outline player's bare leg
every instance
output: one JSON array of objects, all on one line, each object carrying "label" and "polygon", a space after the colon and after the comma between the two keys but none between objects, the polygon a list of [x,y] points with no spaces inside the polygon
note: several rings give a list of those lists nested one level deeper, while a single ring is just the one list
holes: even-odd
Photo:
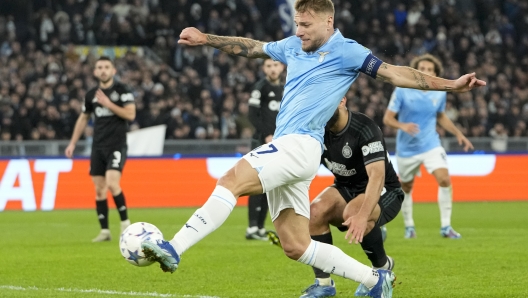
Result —
[{"label": "player's bare leg", "polygon": [[454,230],[451,226],[452,202],[452,187],[450,177],[447,168],[440,168],[433,171],[432,173],[438,183],[439,187],[438,192],[438,203],[440,211],[441,223],[441,228],[440,232],[441,236],[446,238],[457,239],[461,238],[461,235]]},{"label": "player's bare leg", "polygon": [[126,203],[124,195],[122,190],[120,186],[121,172],[117,170],[110,169],[106,171],[105,177],[106,183],[113,197],[115,204],[120,216],[121,224],[120,222],[121,233],[130,225],[130,221],[128,217]]},{"label": "player's bare leg", "polygon": [[100,233],[91,241],[96,242],[109,241],[111,240],[111,236],[108,223],[108,205],[107,201],[106,196],[108,190],[104,176],[91,176],[93,181],[96,192],[96,208],[97,214],[101,229]]},{"label": "player's bare leg", "polygon": [[205,204],[192,215],[181,230],[176,234],[172,240],[153,243],[145,240],[142,244],[143,251],[150,260],[159,262],[163,271],[169,272],[173,272],[177,269],[181,256],[185,251],[222,225],[233,209],[237,202],[238,196],[262,193],[262,186],[256,170],[252,168],[248,161],[241,159],[233,167],[218,180],[217,185],[213,192]]}]

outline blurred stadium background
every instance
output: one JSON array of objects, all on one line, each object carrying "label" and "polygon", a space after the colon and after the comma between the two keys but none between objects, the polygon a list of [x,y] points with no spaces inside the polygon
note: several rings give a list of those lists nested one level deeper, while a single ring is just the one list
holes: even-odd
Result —
[{"label": "blurred stadium background", "polygon": [[[232,145],[222,149],[221,154],[242,150],[237,146],[248,144],[253,128],[248,120],[248,101],[252,85],[263,75],[259,68],[259,61],[230,56],[206,47],[183,47],[177,44],[178,36],[183,28],[191,25],[210,33],[244,36],[266,41],[277,40],[292,33],[292,20],[278,9],[289,1],[226,0],[1,0],[0,5],[0,154],[5,155],[35,155],[62,154],[62,148],[51,147],[56,141],[69,139],[86,91],[96,85],[91,70],[94,61],[101,53],[115,58],[119,72],[117,79],[131,86],[135,94],[138,111],[136,120],[131,125],[132,130],[162,124],[167,125],[165,154],[188,153],[175,140],[200,140],[200,144],[209,144],[204,139]],[[451,79],[473,71],[489,85],[471,93],[459,94],[449,93],[446,112],[462,131],[474,141],[478,150],[495,151],[528,151],[528,18],[528,2],[517,0],[346,1],[336,0],[335,26],[347,37],[354,39],[368,47],[385,62],[406,66],[413,57],[428,52],[440,57],[446,70],[444,76]],[[349,109],[360,111],[375,119],[390,140],[396,132],[383,126],[382,118],[393,88],[362,75],[347,93]],[[460,149],[449,139],[449,134],[439,128],[440,135],[448,138],[443,142],[449,152]],[[203,153],[215,153],[215,148],[205,145]],[[83,138],[90,140],[91,130],[87,129]],[[241,140],[230,143],[223,140]]]}]

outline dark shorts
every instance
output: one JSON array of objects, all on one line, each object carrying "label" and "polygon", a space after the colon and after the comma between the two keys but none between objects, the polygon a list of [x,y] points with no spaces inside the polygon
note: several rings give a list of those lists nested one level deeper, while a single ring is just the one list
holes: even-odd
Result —
[{"label": "dark shorts", "polygon": [[[395,218],[401,209],[402,203],[404,199],[404,194],[401,188],[397,188],[388,190],[381,196],[378,202],[381,211],[377,223],[380,227],[391,221]],[[356,197],[365,192],[352,192],[348,187],[336,185],[335,184],[331,186],[336,188],[347,203],[347,204]],[[343,226],[337,228],[341,231],[347,231],[348,227]]]},{"label": "dark shorts", "polygon": [[116,170],[122,172],[123,170],[127,155],[127,144],[119,148],[92,148],[92,151],[90,161],[90,170],[89,172],[91,176],[105,176],[106,170]]}]

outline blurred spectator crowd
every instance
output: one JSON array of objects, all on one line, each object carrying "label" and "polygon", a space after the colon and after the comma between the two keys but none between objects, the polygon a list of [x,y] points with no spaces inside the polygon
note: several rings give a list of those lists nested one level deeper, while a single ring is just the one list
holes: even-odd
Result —
[{"label": "blurred spectator crowd", "polygon": [[[115,61],[118,72],[116,79],[130,86],[134,93],[137,106],[137,118],[131,125],[131,130],[166,123],[168,139],[222,139],[251,138],[253,128],[248,118],[248,102],[253,84],[263,77],[258,60],[229,56],[219,51],[204,47],[191,48],[177,45],[178,35],[186,26],[194,26],[208,33],[241,36],[267,41],[283,39],[284,35],[274,1],[258,0],[2,0],[0,4],[0,140],[17,140],[69,139],[87,90],[97,85],[91,73],[96,57],[80,55],[74,45],[96,45],[115,46],[136,45],[148,47],[160,60],[130,52]],[[369,0],[357,1],[333,0],[336,7],[335,25],[344,35],[364,45],[385,62],[397,65],[407,65],[415,55],[430,53],[442,59],[445,69],[444,78],[454,79],[465,73],[476,72],[478,77],[488,82],[487,87],[464,94],[448,93],[446,113],[468,137],[490,136],[502,138],[527,136],[528,112],[528,0],[439,0],[407,1]],[[349,108],[366,114],[375,120],[389,137],[395,136],[395,131],[384,126],[381,121],[394,87],[360,75],[347,94]],[[448,134],[439,127],[441,136]]]}]

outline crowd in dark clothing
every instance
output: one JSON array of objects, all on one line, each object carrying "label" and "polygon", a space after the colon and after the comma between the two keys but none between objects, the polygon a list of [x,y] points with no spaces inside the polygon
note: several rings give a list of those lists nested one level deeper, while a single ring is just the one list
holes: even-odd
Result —
[{"label": "crowd in dark clothing", "polygon": [[[116,79],[130,86],[134,93],[137,107],[137,118],[131,125],[132,129],[167,124],[167,139],[224,139],[251,138],[253,128],[248,118],[248,103],[252,87],[264,74],[259,70],[261,61],[231,56],[207,47],[184,47],[177,43],[179,34],[186,26],[194,26],[207,33],[242,36],[267,41],[283,39],[284,35],[274,1],[260,0],[45,0],[2,0],[0,4],[0,140],[69,139],[87,90],[96,86],[92,71],[96,56],[82,54],[76,45],[129,46],[145,46],[148,52],[129,53],[114,60],[118,72]],[[426,53],[438,56],[444,64],[444,78],[454,79],[465,73],[476,72],[478,77],[489,83],[486,87],[464,94],[447,93],[446,113],[467,136],[528,136],[528,17],[528,2],[520,0],[444,0],[402,1],[372,0],[355,1],[333,0],[336,8],[335,25],[344,35],[364,45],[386,63],[407,66],[413,57]],[[389,137],[396,135],[394,130],[383,126],[382,118],[394,87],[361,75],[347,93],[349,109],[364,113],[375,120]],[[440,135],[448,134],[439,127]]]}]

